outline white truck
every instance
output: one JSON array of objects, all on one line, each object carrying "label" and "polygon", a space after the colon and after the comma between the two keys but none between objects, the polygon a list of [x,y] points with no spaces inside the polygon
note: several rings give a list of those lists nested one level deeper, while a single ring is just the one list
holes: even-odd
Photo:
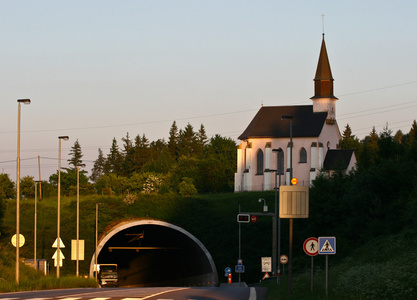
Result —
[{"label": "white truck", "polygon": [[117,264],[99,264],[98,272],[98,276],[97,277],[99,285],[102,287],[112,286],[117,287],[119,284],[119,278],[118,273]]}]

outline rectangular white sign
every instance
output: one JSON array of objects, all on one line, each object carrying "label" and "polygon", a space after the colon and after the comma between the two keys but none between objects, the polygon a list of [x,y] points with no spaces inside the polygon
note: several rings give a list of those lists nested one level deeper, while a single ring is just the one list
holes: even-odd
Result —
[{"label": "rectangular white sign", "polygon": [[[71,260],[77,260],[76,254],[77,252],[77,240],[71,240]],[[79,242],[79,247],[78,260],[84,260],[84,240],[78,240]]]},{"label": "rectangular white sign", "polygon": [[262,272],[271,272],[272,270],[272,258],[270,257],[263,257],[261,258],[262,260]]}]

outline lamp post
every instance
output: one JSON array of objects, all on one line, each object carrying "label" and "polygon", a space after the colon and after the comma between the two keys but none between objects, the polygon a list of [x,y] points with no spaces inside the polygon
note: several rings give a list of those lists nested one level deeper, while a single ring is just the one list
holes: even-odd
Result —
[{"label": "lamp post", "polygon": [[32,100],[28,99],[18,99],[18,121],[17,144],[17,171],[16,194],[16,275],[16,284],[19,285],[19,279],[20,275],[19,271],[20,241],[20,130],[21,108],[21,103],[26,104],[30,104]]},{"label": "lamp post", "polygon": [[[278,172],[281,172],[279,164],[279,154],[277,157],[277,169],[266,169],[265,172],[275,172],[275,188],[274,186],[275,194],[275,208],[273,216],[273,254],[272,258],[273,270],[273,275],[277,274],[279,279],[280,273],[280,268],[279,263],[277,263],[277,243],[278,245],[278,259],[279,261],[280,253],[280,222],[278,205],[278,201],[277,192],[279,188],[278,189],[277,182],[277,176]],[[273,153],[274,152],[282,153],[282,149],[272,149]],[[281,184],[281,175],[279,178],[279,187]],[[278,224],[278,235],[277,232],[277,222]],[[277,234],[278,236],[278,243],[277,240]],[[277,271],[277,266],[278,264],[278,269]]]},{"label": "lamp post", "polygon": [[60,184],[61,160],[61,140],[67,140],[70,138],[67,136],[60,136],[58,137],[59,141],[59,155],[58,162],[59,160],[58,171],[58,194],[57,215],[57,278],[61,277],[60,276],[60,264],[61,260],[60,255],[60,247],[61,249],[60,240]]},{"label": "lamp post", "polygon": [[[277,169],[275,170],[270,170],[275,172],[275,218],[276,216],[275,224],[277,221],[278,229],[278,253],[277,257],[278,261],[277,265],[278,265],[277,273],[279,280],[280,278],[280,261],[279,263],[280,257],[281,236],[281,220],[279,216],[278,197],[278,190],[281,185],[281,167],[283,167],[280,162],[280,154],[282,155],[283,150],[281,148],[277,149],[272,149],[273,152],[277,152]],[[277,175],[279,172],[279,184],[277,187]]]},{"label": "lamp post", "polygon": [[41,182],[42,181],[35,181],[35,190],[34,211],[34,259],[35,269],[38,270],[37,257],[37,218],[37,184]]},{"label": "lamp post", "polygon": [[97,284],[97,274],[98,270],[97,263],[97,256],[98,238],[98,205],[103,203],[96,203],[96,219],[95,241],[95,279]]},{"label": "lamp post", "polygon": [[285,115],[281,117],[281,120],[290,120],[290,185],[292,185],[291,180],[293,177],[293,173],[292,154],[293,150],[292,135],[292,124],[293,116],[291,116]]},{"label": "lamp post", "polygon": [[80,276],[79,275],[79,169],[80,167],[84,167],[87,165],[83,164],[79,164],[76,166],[77,174],[77,222],[76,229],[77,233],[76,240],[76,277]]}]

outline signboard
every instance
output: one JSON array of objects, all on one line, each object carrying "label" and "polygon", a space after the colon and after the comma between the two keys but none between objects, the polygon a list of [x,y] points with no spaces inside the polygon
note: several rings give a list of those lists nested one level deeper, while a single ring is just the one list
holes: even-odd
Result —
[{"label": "signboard", "polygon": [[[72,240],[71,241],[71,260],[77,260],[77,240]],[[84,260],[84,248],[84,240],[78,240],[79,241],[78,246],[78,260]]]},{"label": "signboard", "polygon": [[303,245],[304,252],[308,255],[310,256],[314,256],[318,255],[318,247],[319,249],[318,243],[318,239],[314,237],[309,237],[311,238],[306,239]]},{"label": "signboard", "polygon": [[[65,246],[61,238],[59,238],[59,246],[60,246],[59,248],[65,248]],[[52,246],[54,248],[58,248],[58,238],[57,238],[54,242]]]},{"label": "signboard", "polygon": [[249,223],[250,221],[250,215],[248,214],[238,214],[237,217],[237,222],[242,223]]},{"label": "signboard", "polygon": [[281,254],[280,259],[281,264],[286,264],[288,261],[288,257],[286,255],[282,255]]},{"label": "signboard", "polygon": [[257,216],[253,215],[253,217],[252,215],[250,219],[252,220],[250,221],[254,223],[257,222]]},{"label": "signboard", "polygon": [[[54,261],[54,266],[57,267],[59,263],[60,268],[61,267],[63,266],[63,259],[65,259],[65,257],[62,252],[61,249],[57,249],[54,254],[52,258]],[[58,261],[58,250],[59,252],[59,262]]]},{"label": "signboard", "polygon": [[[19,234],[19,248],[23,246],[25,242],[25,239],[23,235],[21,234]],[[11,239],[11,242],[14,247],[18,246],[17,245],[17,236],[18,235],[14,234]]]},{"label": "signboard", "polygon": [[236,265],[235,268],[235,273],[244,273],[245,271],[245,266],[241,265]]},{"label": "signboard", "polygon": [[336,254],[336,238],[334,237],[319,237],[318,239],[318,243],[319,249],[318,247],[319,254],[324,255],[331,255]]},{"label": "signboard", "polygon": [[279,206],[280,218],[309,218],[309,186],[280,186],[280,197]]},{"label": "signboard", "polygon": [[270,257],[263,257],[261,258],[262,272],[271,272],[272,270],[272,258]]}]

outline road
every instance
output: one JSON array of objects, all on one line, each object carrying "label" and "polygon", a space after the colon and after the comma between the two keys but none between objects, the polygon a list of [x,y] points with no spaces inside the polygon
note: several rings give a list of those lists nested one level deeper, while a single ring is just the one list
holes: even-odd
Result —
[{"label": "road", "polygon": [[65,300],[157,300],[201,300],[205,299],[218,300],[266,300],[266,292],[263,288],[245,287],[208,287],[204,288],[196,287],[160,287],[158,288],[107,288],[97,289],[93,288],[75,289],[48,290],[12,293],[0,293],[0,299],[17,300],[23,299],[44,300],[56,299]]}]

